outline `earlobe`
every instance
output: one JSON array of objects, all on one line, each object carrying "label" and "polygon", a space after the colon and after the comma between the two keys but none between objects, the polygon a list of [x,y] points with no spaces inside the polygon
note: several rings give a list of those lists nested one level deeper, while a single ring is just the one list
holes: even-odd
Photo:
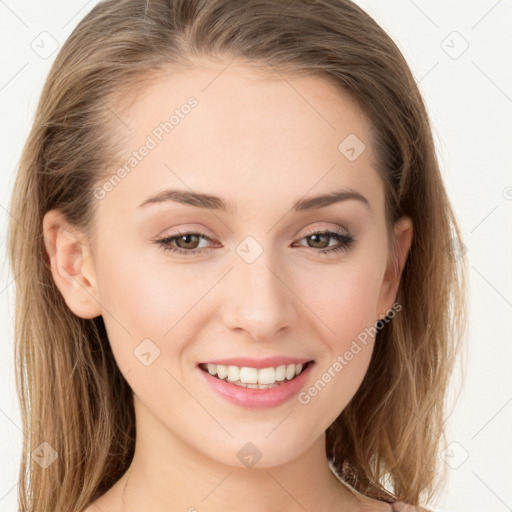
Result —
[{"label": "earlobe", "polygon": [[396,221],[394,226],[395,242],[395,246],[389,259],[381,290],[381,294],[377,310],[377,316],[384,314],[390,309],[395,301],[403,270],[412,244],[413,230],[413,226],[412,219],[407,216],[403,216]]},{"label": "earlobe", "polygon": [[44,243],[50,262],[52,276],[66,303],[73,313],[82,318],[93,318],[101,315],[101,309],[98,299],[97,286],[92,256],[84,235],[70,225],[59,210],[51,210],[44,215],[43,224]]}]

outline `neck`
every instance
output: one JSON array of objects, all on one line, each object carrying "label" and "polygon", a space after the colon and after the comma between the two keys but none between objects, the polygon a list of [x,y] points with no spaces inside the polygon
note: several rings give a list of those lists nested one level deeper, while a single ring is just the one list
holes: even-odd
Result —
[{"label": "neck", "polygon": [[336,511],[351,510],[357,498],[333,474],[329,467],[325,452],[325,434],[316,440],[311,446],[287,463],[270,467],[235,467],[221,463],[206,456],[168,433],[164,426],[155,420],[152,424],[137,425],[137,438],[134,456],[129,469],[116,484],[116,500],[122,512],[132,512],[138,510],[150,510],[154,512],[166,512],[171,509],[192,512],[232,510],[280,512],[290,512],[300,510],[313,510]]}]

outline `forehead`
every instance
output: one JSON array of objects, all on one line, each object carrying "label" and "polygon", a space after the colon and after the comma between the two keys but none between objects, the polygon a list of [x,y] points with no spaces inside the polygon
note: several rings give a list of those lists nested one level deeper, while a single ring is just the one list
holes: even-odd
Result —
[{"label": "forehead", "polygon": [[[258,69],[241,62],[207,61],[189,68],[170,67],[137,91],[119,114],[127,128],[123,132],[120,166],[132,160],[122,188],[123,198],[135,208],[148,195],[168,187],[209,193],[226,198],[233,210],[263,201],[295,201],[301,197],[344,187],[360,191],[374,203],[381,202],[381,182],[376,170],[369,123],[350,95],[325,78],[309,74],[285,74],[273,68]],[[133,161],[134,156],[145,145],[148,149],[143,157]],[[112,196],[122,194],[117,189]]]}]

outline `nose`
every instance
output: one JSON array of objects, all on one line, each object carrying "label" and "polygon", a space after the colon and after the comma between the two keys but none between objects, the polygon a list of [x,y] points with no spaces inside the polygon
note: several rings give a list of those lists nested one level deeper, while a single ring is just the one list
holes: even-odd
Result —
[{"label": "nose", "polygon": [[265,341],[271,341],[288,329],[293,329],[298,319],[297,307],[300,302],[293,292],[293,284],[289,275],[282,271],[264,252],[256,261],[249,263],[240,258],[235,264],[235,268],[230,272],[224,287],[223,303],[221,309],[224,323],[229,329],[243,331],[254,340]]}]

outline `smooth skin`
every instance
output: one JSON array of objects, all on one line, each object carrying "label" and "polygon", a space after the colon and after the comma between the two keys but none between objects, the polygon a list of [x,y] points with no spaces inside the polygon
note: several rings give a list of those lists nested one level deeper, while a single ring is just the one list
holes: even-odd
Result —
[{"label": "smooth skin", "polygon": [[[137,432],[135,457],[128,471],[108,492],[87,507],[86,512],[185,511],[213,512],[239,509],[245,512],[348,511],[390,511],[390,505],[361,496],[339,482],[328,468],[325,450],[325,431],[356,393],[368,368],[375,339],[371,337],[354,358],[306,405],[294,398],[275,408],[254,409],[233,405],[210,389],[196,364],[226,357],[261,357],[283,355],[316,360],[305,389],[310,388],[362,332],[392,308],[412,238],[412,219],[403,216],[395,225],[400,273],[394,272],[386,236],[383,183],[377,173],[368,122],[351,98],[325,79],[314,76],[283,75],[269,68],[267,74],[257,73],[243,61],[204,59],[191,69],[174,68],[151,83],[125,110],[116,112],[130,130],[119,124],[126,160],[171,113],[193,95],[199,102],[123,180],[97,201],[96,229],[93,242],[67,224],[56,209],[45,214],[43,226],[53,277],[71,311],[82,318],[103,317],[116,362],[134,392]],[[168,201],[139,207],[148,197],[168,188],[205,193],[223,198],[234,210],[226,212]],[[348,187],[366,197],[370,206],[351,198],[316,210],[293,212],[294,201]],[[324,255],[319,250],[340,244],[331,236],[311,237],[310,232],[340,229],[356,238],[351,248]],[[166,251],[154,239],[174,235],[177,230],[205,235],[172,242],[171,247],[201,251],[196,257]],[[366,149],[352,162],[337,147],[349,135],[355,133]],[[161,351],[150,365],[143,364],[133,353],[145,338]],[[261,459],[249,469],[236,455],[250,441],[261,452]],[[249,236],[263,252],[249,264],[236,249]]]}]

